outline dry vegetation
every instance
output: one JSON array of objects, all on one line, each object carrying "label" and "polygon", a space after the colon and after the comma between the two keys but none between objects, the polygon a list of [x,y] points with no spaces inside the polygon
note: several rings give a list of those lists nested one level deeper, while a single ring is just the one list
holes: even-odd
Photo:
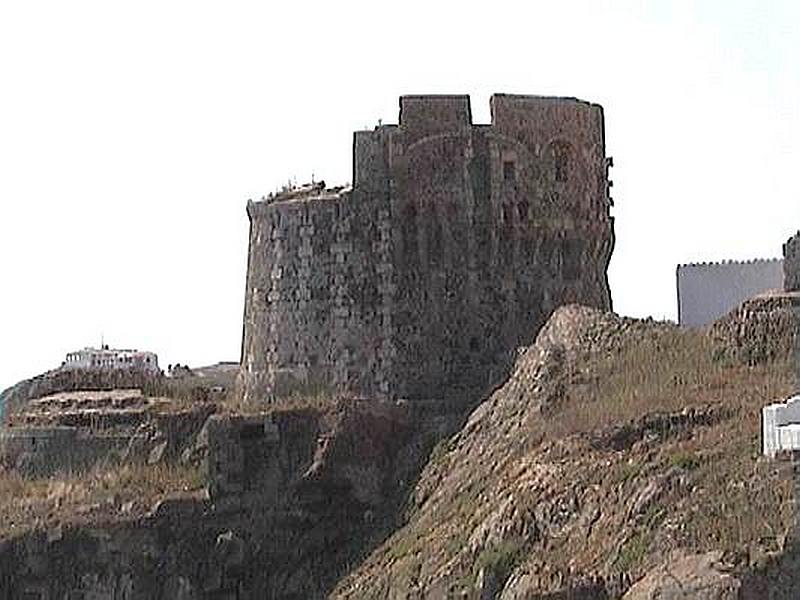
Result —
[{"label": "dry vegetation", "polygon": [[733,411],[742,411],[739,421],[745,433],[754,433],[753,425],[759,422],[759,413],[764,400],[782,397],[789,393],[792,379],[791,362],[786,360],[752,366],[714,359],[715,349],[713,342],[702,332],[681,330],[671,327],[657,327],[647,334],[627,341],[612,352],[591,358],[570,373],[570,392],[573,397],[551,422],[557,436],[596,430],[603,427],[617,425],[654,411],[668,412],[718,403]]},{"label": "dry vegetation", "polygon": [[[682,547],[698,550],[722,549],[731,553],[746,553],[759,544],[772,551],[782,544],[791,523],[791,503],[790,464],[766,461],[760,457],[760,410],[764,404],[788,396],[792,386],[792,364],[787,359],[753,366],[715,359],[715,347],[705,334],[666,327],[628,341],[614,354],[597,357],[584,366],[591,383],[581,385],[581,373],[572,373],[574,381],[580,382],[569,390],[572,396],[550,420],[549,438],[596,432],[626,424],[634,427],[648,415],[706,409],[718,413],[720,421],[661,439],[651,432],[650,437],[616,457],[614,475],[621,486],[633,486],[671,468],[680,470],[686,481],[682,494],[667,495],[662,506],[654,505],[644,521],[636,525],[634,534],[623,548],[623,566],[632,567],[645,560],[650,552]],[[674,530],[667,536],[664,527]]]},{"label": "dry vegetation", "polygon": [[27,479],[15,473],[0,471],[0,536],[15,535],[36,527],[51,527],[61,523],[99,522],[105,519],[133,518],[148,512],[156,501],[168,495],[201,493],[205,485],[205,476],[201,467],[164,464],[154,465],[131,464],[100,467],[80,475],[62,474],[49,478]]},{"label": "dry vegetation", "polygon": [[[648,322],[602,322],[607,331],[572,340],[576,352],[558,368],[540,367],[519,372],[520,382],[498,391],[490,409],[461,434],[440,444],[421,479],[408,513],[408,524],[396,532],[339,591],[346,597],[380,597],[390,587],[420,588],[439,580],[460,582],[464,589],[472,588],[481,569],[491,568],[502,582],[516,572],[529,574],[543,590],[556,591],[565,573],[609,576],[622,572],[635,579],[673,551],[724,550],[733,560],[752,565],[768,554],[781,551],[792,524],[792,489],[789,464],[760,457],[760,407],[790,393],[793,381],[791,361],[783,359],[752,366],[720,359],[712,340],[702,332],[686,332],[670,325]],[[709,415],[707,421],[660,431],[653,423],[692,414]],[[545,372],[559,381],[543,384],[536,374]],[[616,447],[603,442],[615,437],[628,441]],[[540,413],[537,398],[547,397]]]},{"label": "dry vegetation", "polygon": [[279,411],[310,410],[321,412],[340,402],[346,402],[354,399],[325,385],[303,385],[280,397],[280,401],[272,404],[254,403],[243,402],[241,396],[237,394],[230,394],[222,406],[222,411],[231,414],[267,414]]}]

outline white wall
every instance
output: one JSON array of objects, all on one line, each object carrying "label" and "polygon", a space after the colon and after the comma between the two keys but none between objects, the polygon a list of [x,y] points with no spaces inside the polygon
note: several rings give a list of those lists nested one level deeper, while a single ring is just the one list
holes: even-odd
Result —
[{"label": "white wall", "polygon": [[679,323],[684,326],[693,327],[702,327],[725,315],[745,300],[768,290],[783,290],[783,261],[778,259],[744,262],[733,262],[681,265],[677,269],[678,307]]},{"label": "white wall", "polygon": [[800,396],[795,396],[783,402],[774,403],[762,408],[762,451],[765,456],[774,457],[780,450],[795,450],[800,449]]}]

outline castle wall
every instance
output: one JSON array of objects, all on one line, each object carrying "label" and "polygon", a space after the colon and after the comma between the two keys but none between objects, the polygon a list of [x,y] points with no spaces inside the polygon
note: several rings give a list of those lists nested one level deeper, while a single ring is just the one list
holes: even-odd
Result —
[{"label": "castle wall", "polygon": [[373,131],[358,131],[354,133],[353,150],[353,186],[362,190],[368,190],[372,193],[388,193],[388,169],[387,142],[390,138],[395,127],[391,126],[384,126]]},{"label": "castle wall", "polygon": [[382,397],[476,399],[500,381],[511,364],[517,346],[529,344],[554,308],[575,301],[600,308],[611,308],[606,272],[613,244],[601,107],[574,100],[496,95],[492,100],[493,124],[472,126],[468,96],[408,96],[401,98],[400,124],[354,134],[354,191],[248,204],[251,232],[241,384],[246,401],[268,400],[291,393],[333,388]]},{"label": "castle wall", "polygon": [[248,210],[252,221],[251,253],[258,258],[251,261],[248,276],[242,374],[246,399],[263,391],[269,396],[306,395],[332,389],[356,389],[368,395],[389,389],[385,362],[392,349],[391,298],[393,289],[384,282],[391,271],[385,240],[391,227],[387,204],[356,194],[345,193],[331,197],[249,205]]},{"label": "castle wall", "polygon": [[406,143],[410,144],[424,137],[462,130],[468,130],[472,124],[469,96],[465,95],[408,95],[400,97],[400,127],[404,133]]},{"label": "castle wall", "polygon": [[783,247],[784,259],[783,263],[784,291],[800,291],[800,231],[796,235],[786,242]]},{"label": "castle wall", "polygon": [[678,307],[679,324],[689,327],[701,327],[709,324],[728,313],[744,301],[760,293],[771,290],[781,290],[783,281],[783,261],[776,259],[745,262],[733,262],[681,265],[677,267]]}]

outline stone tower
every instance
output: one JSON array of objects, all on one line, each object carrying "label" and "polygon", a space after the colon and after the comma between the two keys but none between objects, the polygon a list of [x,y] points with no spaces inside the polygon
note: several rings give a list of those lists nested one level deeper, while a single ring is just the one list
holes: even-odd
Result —
[{"label": "stone tower", "polygon": [[491,125],[472,125],[469,96],[401,96],[399,124],[354,133],[352,188],[325,189],[321,184],[287,191],[260,202],[249,202],[250,234],[241,367],[239,386],[245,402],[269,402],[293,393],[339,390],[365,396],[467,402],[481,396],[505,375],[518,346],[529,344],[555,307],[573,302],[610,310],[611,301],[606,272],[614,242],[607,172],[611,162],[605,155],[602,107],[572,98],[502,95],[491,97]]}]

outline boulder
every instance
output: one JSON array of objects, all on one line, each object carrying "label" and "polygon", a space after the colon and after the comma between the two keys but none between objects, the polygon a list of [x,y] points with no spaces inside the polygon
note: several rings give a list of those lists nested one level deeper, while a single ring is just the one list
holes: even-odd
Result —
[{"label": "boulder", "polygon": [[642,579],[632,586],[624,596],[622,600],[733,600],[739,597],[741,582],[735,577],[727,572],[721,561],[721,552],[713,552],[677,557],[652,570]]}]

